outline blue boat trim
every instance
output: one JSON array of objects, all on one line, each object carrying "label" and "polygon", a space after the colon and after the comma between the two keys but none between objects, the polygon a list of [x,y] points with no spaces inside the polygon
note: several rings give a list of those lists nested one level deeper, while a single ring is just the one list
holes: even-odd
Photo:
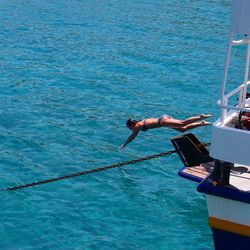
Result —
[{"label": "blue boat trim", "polygon": [[199,183],[204,179],[188,174],[182,171],[186,168],[185,166],[183,167],[178,171],[178,175],[183,178],[185,178],[192,181]]},{"label": "blue boat trim", "polygon": [[213,237],[215,248],[217,250],[226,250],[224,249],[231,250],[239,249],[242,250],[249,250],[250,242],[250,237],[239,235],[234,233],[228,232],[221,230],[213,228],[210,229],[212,229]]},{"label": "blue boat trim", "polygon": [[238,201],[250,204],[250,192],[245,192],[229,186],[219,186],[221,185],[215,186],[209,182],[208,181],[209,175],[207,178],[198,185],[197,189],[199,192],[211,195],[219,196],[220,197]]}]

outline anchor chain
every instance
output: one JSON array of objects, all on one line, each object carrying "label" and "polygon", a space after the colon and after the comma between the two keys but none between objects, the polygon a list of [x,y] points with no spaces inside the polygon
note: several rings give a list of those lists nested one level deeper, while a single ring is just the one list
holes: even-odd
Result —
[{"label": "anchor chain", "polygon": [[80,172],[70,174],[53,178],[39,181],[35,182],[7,188],[1,189],[1,191],[13,191],[30,187],[41,185],[49,183],[67,179],[98,172],[114,168],[116,168],[131,164],[133,164],[164,156],[172,154],[176,152],[176,150],[173,150],[169,151],[140,158],[124,162],[117,163],[101,167],[93,169],[87,170]]},{"label": "anchor chain", "polygon": [[[169,150],[171,151],[164,152],[157,154],[136,159],[124,162],[117,163],[97,168],[83,171],[66,175],[53,178],[39,181],[35,182],[7,188],[1,189],[0,191],[13,191],[26,188],[45,184],[58,181],[76,177],[84,175],[86,175],[102,171],[114,168],[116,168],[131,164],[133,164],[161,157],[172,154],[178,152],[175,150]],[[205,143],[201,145],[207,146],[211,144],[210,143]]]}]

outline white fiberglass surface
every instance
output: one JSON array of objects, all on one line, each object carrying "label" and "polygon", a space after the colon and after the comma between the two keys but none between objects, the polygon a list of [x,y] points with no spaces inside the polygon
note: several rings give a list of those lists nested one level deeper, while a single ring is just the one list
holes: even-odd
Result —
[{"label": "white fiberglass surface", "polygon": [[250,166],[241,165],[235,164],[235,165],[231,170],[230,180],[230,184],[236,188],[243,191],[250,192]]},{"label": "white fiberglass surface", "polygon": [[231,31],[231,32],[239,34],[250,34],[250,1],[248,0],[233,0],[232,9]]}]

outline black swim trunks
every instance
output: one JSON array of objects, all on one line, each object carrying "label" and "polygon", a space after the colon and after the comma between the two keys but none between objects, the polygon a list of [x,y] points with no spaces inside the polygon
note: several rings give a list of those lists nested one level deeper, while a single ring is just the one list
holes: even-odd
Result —
[{"label": "black swim trunks", "polygon": [[[158,127],[159,127],[163,126],[161,125],[161,121],[166,118],[171,119],[172,117],[168,115],[162,115],[162,116],[158,118]],[[149,129],[146,125],[146,119],[144,119],[144,121],[143,125],[141,129],[141,131],[145,132]]]},{"label": "black swim trunks", "polygon": [[161,125],[161,121],[166,118],[167,118],[171,119],[172,117],[168,115],[161,115],[163,116],[159,117],[158,122],[159,127],[163,126]]}]

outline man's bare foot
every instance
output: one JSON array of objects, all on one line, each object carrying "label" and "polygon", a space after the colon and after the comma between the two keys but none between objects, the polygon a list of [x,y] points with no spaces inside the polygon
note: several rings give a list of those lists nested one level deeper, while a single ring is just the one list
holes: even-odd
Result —
[{"label": "man's bare foot", "polygon": [[213,115],[207,114],[208,115],[204,114],[201,114],[200,117],[201,119],[205,119],[211,117]]},{"label": "man's bare foot", "polygon": [[211,125],[211,122],[209,122],[203,120],[203,122],[202,120],[200,124],[202,125],[200,126],[203,126]]}]

